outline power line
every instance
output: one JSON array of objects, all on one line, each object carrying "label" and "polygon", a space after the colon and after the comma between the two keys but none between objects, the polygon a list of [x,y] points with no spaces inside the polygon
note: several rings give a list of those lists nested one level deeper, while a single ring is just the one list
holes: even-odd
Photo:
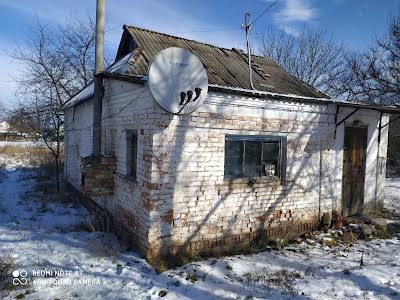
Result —
[{"label": "power line", "polygon": [[272,4],[267,7],[258,17],[253,20],[255,21],[253,21],[248,25],[250,26],[254,24],[256,22],[268,11],[276,4],[278,4],[276,3],[280,1],[279,0],[275,0]]}]

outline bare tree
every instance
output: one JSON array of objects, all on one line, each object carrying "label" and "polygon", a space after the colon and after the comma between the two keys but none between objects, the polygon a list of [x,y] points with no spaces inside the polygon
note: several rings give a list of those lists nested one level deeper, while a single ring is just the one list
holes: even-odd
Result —
[{"label": "bare tree", "polygon": [[18,109],[14,108],[9,111],[8,115],[5,120],[9,123],[11,130],[23,133],[35,134],[36,133],[32,130],[32,126],[28,125],[26,121],[26,113],[25,109],[21,108]]},{"label": "bare tree", "polygon": [[18,84],[18,97],[19,101],[17,108],[26,125],[39,134],[44,143],[54,156],[56,173],[57,192],[60,188],[59,168],[62,151],[63,131],[63,115],[60,109],[65,102],[85,85],[93,79],[94,57],[95,25],[90,18],[85,22],[75,19],[71,20],[68,24],[56,27],[45,26],[38,21],[36,27],[25,37],[25,42],[9,55],[22,63],[23,69],[16,80]]},{"label": "bare tree", "polygon": [[286,69],[289,73],[302,80],[306,83],[328,94],[333,97],[339,97],[344,92],[339,88],[344,73],[346,69],[345,51],[342,45],[337,43],[330,37],[328,37],[325,31],[318,31],[304,30],[297,36],[291,35],[279,30],[270,30],[265,33],[261,39],[260,47],[260,51],[262,55],[269,57]]},{"label": "bare tree", "polygon": [[400,102],[400,17],[395,17],[390,20],[387,35],[376,40],[373,46],[364,52],[356,52],[351,54],[347,58],[349,69],[347,79],[343,81],[343,90],[347,91],[349,100],[354,100],[368,102],[378,104],[394,104]]},{"label": "bare tree", "polygon": [[6,109],[5,105],[1,102],[0,103],[0,122],[4,120],[6,116]]}]

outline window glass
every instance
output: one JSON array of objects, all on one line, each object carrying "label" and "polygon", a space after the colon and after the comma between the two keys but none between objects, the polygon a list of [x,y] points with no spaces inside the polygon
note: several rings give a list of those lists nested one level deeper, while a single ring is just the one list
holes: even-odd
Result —
[{"label": "window glass", "polygon": [[261,162],[262,146],[261,142],[255,141],[245,141],[245,154],[244,173],[244,177],[257,177],[261,176],[261,169],[262,171],[261,165],[262,167]]},{"label": "window glass", "polygon": [[136,131],[128,130],[126,134],[126,176],[131,177],[136,180],[137,168],[137,144],[138,138],[137,133]]},{"label": "window glass", "polygon": [[227,140],[225,143],[225,178],[239,178],[243,177],[243,141],[231,141]]},{"label": "window glass", "polygon": [[136,133],[132,133],[132,143],[131,148],[132,146],[131,168],[131,172],[130,176],[131,176],[134,178],[136,178],[137,164],[137,135]]},{"label": "window glass", "polygon": [[282,137],[268,136],[227,136],[225,143],[225,167],[224,174],[226,179],[272,176],[281,178],[284,183],[284,166],[286,160],[284,156],[286,152],[284,148],[286,144],[286,138]]}]

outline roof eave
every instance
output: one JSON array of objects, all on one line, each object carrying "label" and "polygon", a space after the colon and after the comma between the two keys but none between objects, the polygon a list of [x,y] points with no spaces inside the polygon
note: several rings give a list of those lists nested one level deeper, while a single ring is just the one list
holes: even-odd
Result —
[{"label": "roof eave", "polygon": [[349,107],[360,108],[379,111],[384,113],[395,114],[400,114],[400,108],[393,106],[382,106],[372,105],[360,103],[355,103],[328,98],[317,98],[300,96],[296,95],[286,94],[281,94],[269,92],[254,90],[249,90],[238,88],[232,87],[218,86],[220,85],[209,84],[209,90],[219,91],[220,92],[232,94],[236,94],[258,98],[262,98],[269,97],[273,99],[280,100],[289,100],[299,102],[305,102],[318,104],[322,105],[329,104],[335,104],[341,106]]},{"label": "roof eave", "polygon": [[113,79],[135,83],[144,84],[146,81],[147,83],[147,76],[131,75],[127,75],[115,73],[104,72],[100,74],[102,75],[101,76],[108,79]]}]

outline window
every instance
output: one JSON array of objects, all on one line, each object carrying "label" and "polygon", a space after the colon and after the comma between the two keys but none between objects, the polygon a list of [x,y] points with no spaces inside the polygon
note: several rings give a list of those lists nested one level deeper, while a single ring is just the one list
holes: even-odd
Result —
[{"label": "window", "polygon": [[266,176],[279,178],[283,181],[285,176],[286,150],[286,137],[264,136],[239,136],[227,135],[225,141],[225,164],[224,177],[227,179],[246,178],[255,177],[266,177]]},{"label": "window", "polygon": [[137,131],[129,130],[128,129],[126,136],[126,147],[127,145],[126,154],[126,160],[127,170],[126,175],[131,178],[136,179],[137,165],[137,142],[138,138]]}]

